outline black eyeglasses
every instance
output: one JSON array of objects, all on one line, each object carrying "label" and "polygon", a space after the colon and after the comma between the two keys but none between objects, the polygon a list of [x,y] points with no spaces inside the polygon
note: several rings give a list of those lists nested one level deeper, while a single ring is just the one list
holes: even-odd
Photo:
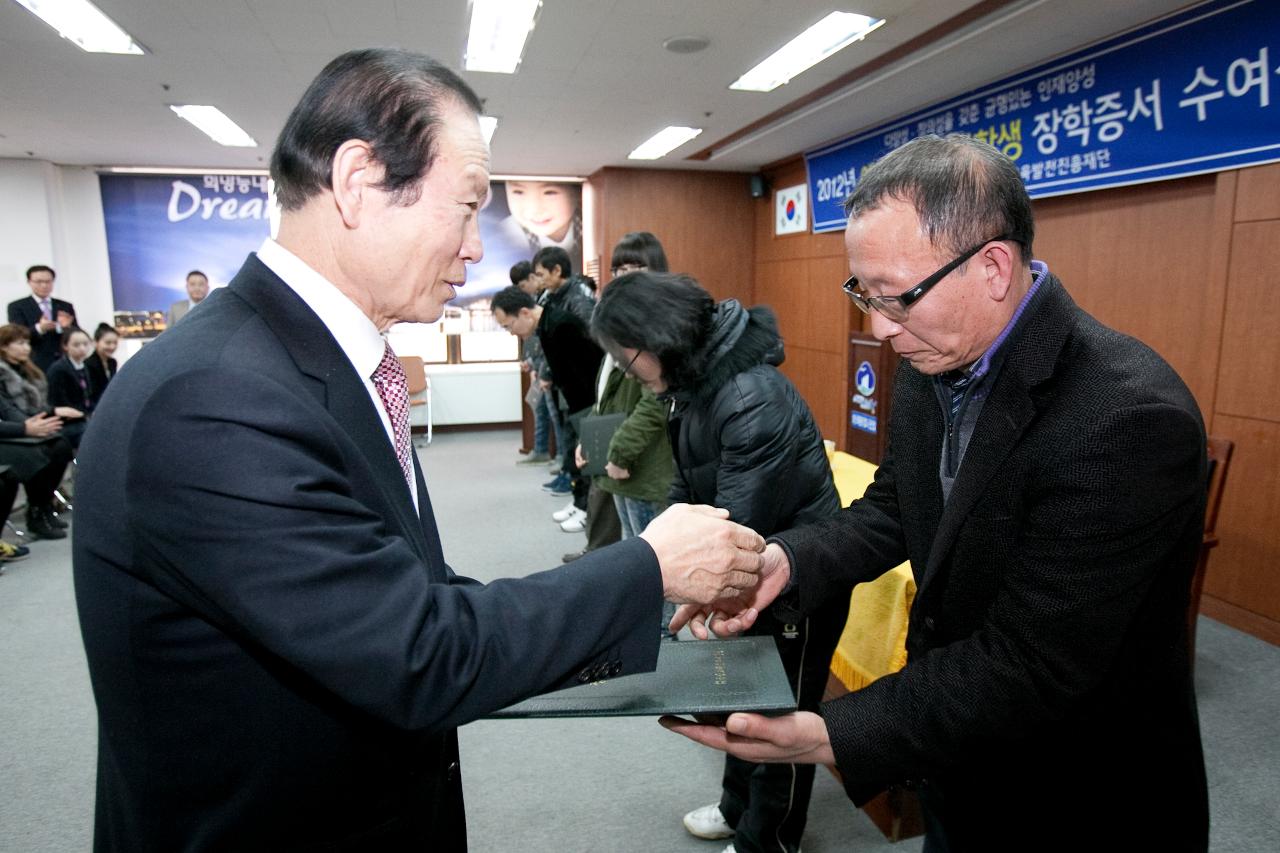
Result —
[{"label": "black eyeglasses", "polygon": [[[635,353],[632,357],[622,369],[623,375],[633,379],[639,379],[631,372],[632,368],[643,350],[637,349]],[[620,361],[620,359],[615,359],[615,362]]]},{"label": "black eyeglasses", "polygon": [[887,318],[895,322],[903,322],[907,319],[909,306],[920,299],[934,286],[989,243],[1010,239],[1007,234],[985,241],[974,246],[908,290],[897,296],[869,296],[860,290],[860,283],[857,276],[851,276],[844,282],[842,289],[860,310],[868,314],[873,308]]}]

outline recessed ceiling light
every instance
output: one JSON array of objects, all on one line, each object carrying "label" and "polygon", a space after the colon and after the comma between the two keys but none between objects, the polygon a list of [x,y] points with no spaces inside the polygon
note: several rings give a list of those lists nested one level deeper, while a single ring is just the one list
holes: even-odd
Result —
[{"label": "recessed ceiling light", "polygon": [[883,25],[886,21],[865,15],[843,12],[833,12],[810,27],[736,80],[729,89],[768,92],[786,83],[799,74]]},{"label": "recessed ceiling light", "polygon": [[252,137],[216,107],[209,105],[170,105],[170,109],[182,118],[195,126],[219,144],[230,147],[256,147],[257,143]]},{"label": "recessed ceiling light", "polygon": [[532,31],[542,4],[541,0],[472,0],[469,33],[463,65],[467,70],[510,74],[515,73],[521,62],[527,39]]},{"label": "recessed ceiling light", "polygon": [[88,0],[15,0],[21,5],[46,22],[62,36],[87,52],[142,55],[147,51],[125,31]]},{"label": "recessed ceiling light", "polygon": [[661,158],[671,151],[696,137],[702,132],[702,128],[694,128],[679,126],[669,126],[656,134],[636,148],[628,155],[628,159],[652,160]]}]

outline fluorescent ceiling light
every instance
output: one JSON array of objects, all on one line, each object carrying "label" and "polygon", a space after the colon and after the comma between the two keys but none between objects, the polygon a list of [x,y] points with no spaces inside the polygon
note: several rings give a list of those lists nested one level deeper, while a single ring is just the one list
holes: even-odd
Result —
[{"label": "fluorescent ceiling light", "polygon": [[486,142],[486,144],[490,144],[498,123],[498,118],[492,116],[480,115],[479,120],[480,126]]},{"label": "fluorescent ceiling light", "polygon": [[876,19],[865,15],[843,12],[833,12],[809,28],[732,83],[729,89],[765,92],[771,91],[850,44],[861,39],[886,22],[882,19]]},{"label": "fluorescent ceiling light", "polygon": [[15,0],[21,5],[53,27],[59,34],[87,52],[142,55],[146,51],[134,39],[88,0]]},{"label": "fluorescent ceiling light", "polygon": [[464,61],[466,70],[513,74],[520,64],[528,35],[532,32],[542,0],[472,0],[470,26]]},{"label": "fluorescent ceiling light", "polygon": [[702,128],[695,128],[676,126],[669,126],[641,144],[628,155],[628,159],[654,160],[662,157],[671,151],[696,137],[702,132]]},{"label": "fluorescent ceiling light", "polygon": [[257,142],[216,107],[208,105],[170,105],[170,109],[174,111],[177,115],[195,126],[219,144],[230,147],[257,147]]}]

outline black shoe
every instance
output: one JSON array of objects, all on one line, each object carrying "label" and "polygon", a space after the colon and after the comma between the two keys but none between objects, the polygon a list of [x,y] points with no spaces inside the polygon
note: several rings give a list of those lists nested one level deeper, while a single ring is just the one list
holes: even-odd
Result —
[{"label": "black shoe", "polygon": [[583,556],[587,552],[585,550],[567,553],[562,556],[562,563],[569,563]]},{"label": "black shoe", "polygon": [[53,526],[61,530],[65,530],[69,529],[69,524],[61,519],[58,515],[49,510],[45,510],[44,514],[47,521]]},{"label": "black shoe", "polygon": [[66,538],[68,534],[50,522],[48,514],[34,511],[27,514],[27,529],[30,534],[40,539],[58,540]]}]

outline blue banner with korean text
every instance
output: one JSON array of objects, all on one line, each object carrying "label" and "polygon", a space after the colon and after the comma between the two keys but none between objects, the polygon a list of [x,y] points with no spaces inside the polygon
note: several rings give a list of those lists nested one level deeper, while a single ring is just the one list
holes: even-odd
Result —
[{"label": "blue banner with korean text", "polygon": [[843,203],[867,165],[916,136],[957,132],[972,135],[996,146],[1017,164],[1031,197],[1044,197],[1186,176],[1280,160],[1280,106],[1273,105],[1270,90],[1280,74],[1280,3],[1275,0],[1213,0],[1007,79],[806,154],[814,233],[844,229]]}]

